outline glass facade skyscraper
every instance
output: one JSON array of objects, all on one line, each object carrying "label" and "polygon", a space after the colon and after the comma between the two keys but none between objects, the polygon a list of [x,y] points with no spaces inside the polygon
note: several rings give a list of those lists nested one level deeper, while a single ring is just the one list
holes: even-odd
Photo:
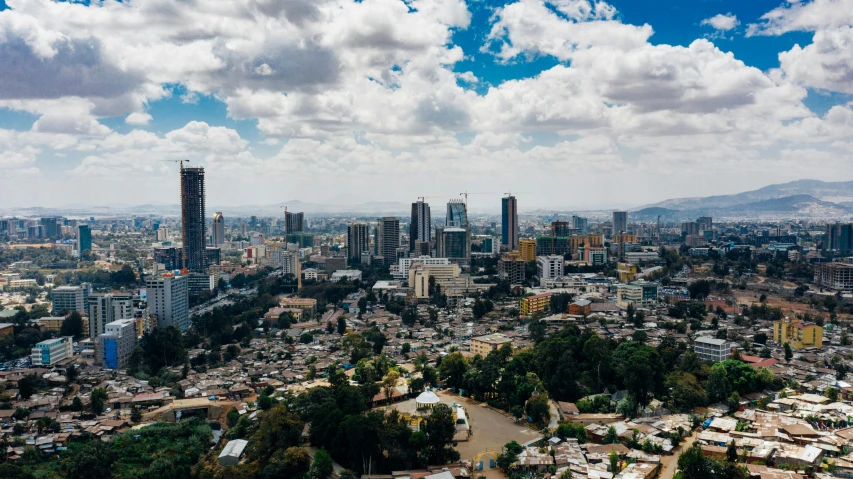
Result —
[{"label": "glass facade skyscraper", "polygon": [[181,177],[182,232],[183,250],[183,267],[191,271],[204,271],[206,267],[206,249],[207,243],[205,205],[205,177],[203,168],[182,168],[180,173]]}]

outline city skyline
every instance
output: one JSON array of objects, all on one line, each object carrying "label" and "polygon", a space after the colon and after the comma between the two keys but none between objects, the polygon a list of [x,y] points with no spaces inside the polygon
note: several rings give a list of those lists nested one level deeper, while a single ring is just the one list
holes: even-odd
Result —
[{"label": "city skyline", "polygon": [[0,61],[19,66],[0,81],[0,207],[159,203],[175,189],[170,165],[159,160],[185,159],[207,170],[212,205],[267,204],[283,201],[280,184],[288,181],[287,197],[315,203],[350,204],[354,195],[364,201],[409,201],[441,191],[510,191],[526,178],[536,178],[537,187],[521,198],[526,208],[548,208],[560,187],[572,182],[574,195],[557,206],[584,209],[629,207],[676,197],[727,194],[800,178],[835,180],[851,159],[850,126],[853,121],[850,82],[851,1],[825,0],[791,3],[776,0],[700,2],[560,1],[462,2],[458,0],[424,0],[411,7],[394,0],[309,2],[296,9],[274,8],[267,2],[122,3],[113,1],[82,3],[0,0]]}]

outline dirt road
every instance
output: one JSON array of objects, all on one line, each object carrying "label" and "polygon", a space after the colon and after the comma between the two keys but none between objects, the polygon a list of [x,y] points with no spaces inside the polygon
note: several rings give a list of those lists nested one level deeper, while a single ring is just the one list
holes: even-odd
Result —
[{"label": "dirt road", "polygon": [[688,448],[695,442],[699,432],[694,431],[691,435],[686,438],[678,447],[673,449],[673,455],[662,456],[661,462],[662,464],[662,469],[658,477],[668,479],[674,477],[677,469],[678,458],[681,453]]}]

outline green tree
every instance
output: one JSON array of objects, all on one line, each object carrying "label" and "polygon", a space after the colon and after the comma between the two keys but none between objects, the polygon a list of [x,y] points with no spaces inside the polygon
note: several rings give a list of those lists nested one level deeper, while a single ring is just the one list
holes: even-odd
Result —
[{"label": "green tree", "polygon": [[609,469],[612,474],[615,475],[619,472],[620,468],[619,465],[620,461],[619,460],[619,456],[615,449],[612,449],[608,457],[610,466]]},{"label": "green tree", "polygon": [[313,463],[310,470],[310,474],[312,478],[321,479],[326,479],[330,477],[333,471],[333,461],[326,449],[321,447],[315,454]]},{"label": "green tree", "polygon": [[131,411],[131,413],[130,417],[132,422],[137,423],[141,421],[142,420],[142,416],[141,412],[138,408],[134,407],[133,407]]},{"label": "green tree", "polygon": [[102,388],[95,388],[92,392],[90,396],[91,409],[94,414],[98,415],[104,410],[104,406],[107,399],[108,399],[108,395],[106,390]]},{"label": "green tree", "polygon": [[519,443],[514,440],[505,444],[502,452],[498,457],[496,461],[496,465],[505,471],[509,471],[518,459],[518,455],[522,452],[523,448]]},{"label": "green tree", "polygon": [[425,420],[423,428],[428,440],[429,460],[429,464],[443,464],[453,461],[458,460],[460,454],[452,448],[452,441],[456,430],[451,408],[445,404],[437,404],[432,409],[429,416]]},{"label": "green tree", "polygon": [[703,386],[694,375],[683,371],[674,371],[668,375],[665,382],[667,387],[670,391],[670,397],[672,405],[676,410],[683,412],[691,412],[697,407],[706,405],[707,401],[707,394]]},{"label": "green tree", "polygon": [[733,463],[737,462],[738,457],[736,445],[733,438],[732,441],[728,444],[726,452],[726,457],[728,462]]},{"label": "green tree", "polygon": [[793,358],[793,352],[789,343],[785,342],[783,346],[784,348],[784,353],[785,361],[788,362]]},{"label": "green tree", "polygon": [[273,398],[265,394],[261,394],[258,398],[257,404],[260,409],[265,411],[271,409],[276,402]]},{"label": "green tree", "polygon": [[613,426],[609,426],[603,441],[604,444],[615,444],[619,442],[619,440],[617,432]]},{"label": "green tree", "polygon": [[466,372],[468,371],[469,365],[467,359],[461,353],[455,352],[444,357],[439,366],[439,374],[444,380],[447,385],[455,389],[459,389],[463,386]]},{"label": "green tree", "polygon": [[24,400],[28,399],[36,392],[37,388],[38,380],[37,376],[33,375],[26,375],[18,381],[18,393]]},{"label": "green tree", "polygon": [[79,312],[75,311],[63,320],[60,331],[60,335],[63,336],[79,337],[83,335],[83,323],[82,318]]},{"label": "green tree", "polygon": [[829,398],[831,402],[837,402],[839,397],[839,395],[838,390],[834,387],[830,386],[825,390],[824,395],[828,398]]},{"label": "green tree", "polygon": [[337,321],[337,331],[339,335],[344,335],[346,331],[347,325],[346,326],[346,321],[343,317],[339,317]]},{"label": "green tree", "polygon": [[721,363],[717,363],[712,366],[706,385],[706,390],[708,395],[708,399],[712,402],[721,401],[729,396],[731,389],[727,375],[726,369]]}]

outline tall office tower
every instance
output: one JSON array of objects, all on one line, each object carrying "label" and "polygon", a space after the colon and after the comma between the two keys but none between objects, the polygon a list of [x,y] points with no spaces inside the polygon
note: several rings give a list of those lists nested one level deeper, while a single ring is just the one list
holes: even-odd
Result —
[{"label": "tall office tower", "polygon": [[853,224],[848,223],[844,224],[840,223],[827,223],[825,229],[824,250],[836,250],[842,252],[847,252],[853,249]]},{"label": "tall office tower", "polygon": [[285,212],[285,220],[286,234],[292,234],[304,232],[304,213],[300,212],[296,213],[290,212]]},{"label": "tall office tower", "polygon": [[588,231],[588,219],[584,217],[572,216],[572,227],[581,231],[582,234],[586,234]]},{"label": "tall office tower", "polygon": [[216,246],[220,245],[224,243],[225,228],[224,227],[224,217],[222,212],[216,212],[213,217],[212,228],[212,245]]},{"label": "tall office tower", "polygon": [[613,224],[612,235],[616,235],[621,233],[628,232],[627,212],[614,211],[612,214]]},{"label": "tall office tower", "polygon": [[88,300],[89,322],[89,336],[94,341],[102,334],[106,332],[106,325],[116,320],[133,318],[133,303],[132,296],[128,294],[96,293],[89,296]]},{"label": "tall office tower", "polygon": [[519,230],[517,208],[517,199],[513,196],[502,198],[502,231],[501,244],[511,250],[518,249]]},{"label": "tall office tower", "polygon": [[46,218],[41,218],[39,222],[44,228],[44,237],[49,238],[55,238],[60,236],[59,218],[53,217]]},{"label": "tall office tower", "polygon": [[369,250],[369,237],[367,224],[363,223],[350,223],[347,228],[347,235],[346,240],[347,254],[349,258],[360,258],[362,253]]},{"label": "tall office tower", "polygon": [[551,224],[551,236],[558,237],[566,237],[570,236],[570,227],[568,221],[553,221]]},{"label": "tall office tower", "polygon": [[79,255],[86,251],[92,251],[92,237],[90,227],[87,225],[79,225],[77,228],[77,254]]},{"label": "tall office tower", "polygon": [[205,185],[204,168],[181,168],[182,235],[183,247],[183,268],[192,271],[204,271],[206,267],[205,260],[206,256],[205,252],[206,244]]},{"label": "tall office tower", "polygon": [[709,231],[713,229],[713,222],[712,217],[706,216],[702,216],[697,219],[696,222],[699,226],[701,230]]},{"label": "tall office tower", "polygon": [[461,263],[466,264],[470,262],[471,254],[471,234],[470,229],[457,227],[448,227],[446,228],[436,228],[436,256],[440,258],[446,258],[455,263]]},{"label": "tall office tower", "polygon": [[410,228],[409,233],[409,251],[415,251],[415,245],[417,241],[428,243],[431,241],[431,221],[429,204],[419,200],[418,202],[412,203]]},{"label": "tall office tower", "polygon": [[397,251],[400,247],[400,220],[396,217],[384,217],[379,220],[377,228],[377,251],[378,255],[383,257],[384,265],[388,266],[397,262]]},{"label": "tall office tower", "polygon": [[249,226],[253,229],[257,228],[259,224],[256,216],[250,216]]},{"label": "tall office tower", "polygon": [[451,227],[467,228],[468,226],[467,208],[465,203],[460,199],[452,199],[447,203],[446,226]]},{"label": "tall office tower", "polygon": [[146,288],[149,313],[157,316],[157,328],[165,328],[169,326],[174,326],[182,332],[189,328],[188,283],[188,277],[167,273],[160,277],[146,278]]}]

